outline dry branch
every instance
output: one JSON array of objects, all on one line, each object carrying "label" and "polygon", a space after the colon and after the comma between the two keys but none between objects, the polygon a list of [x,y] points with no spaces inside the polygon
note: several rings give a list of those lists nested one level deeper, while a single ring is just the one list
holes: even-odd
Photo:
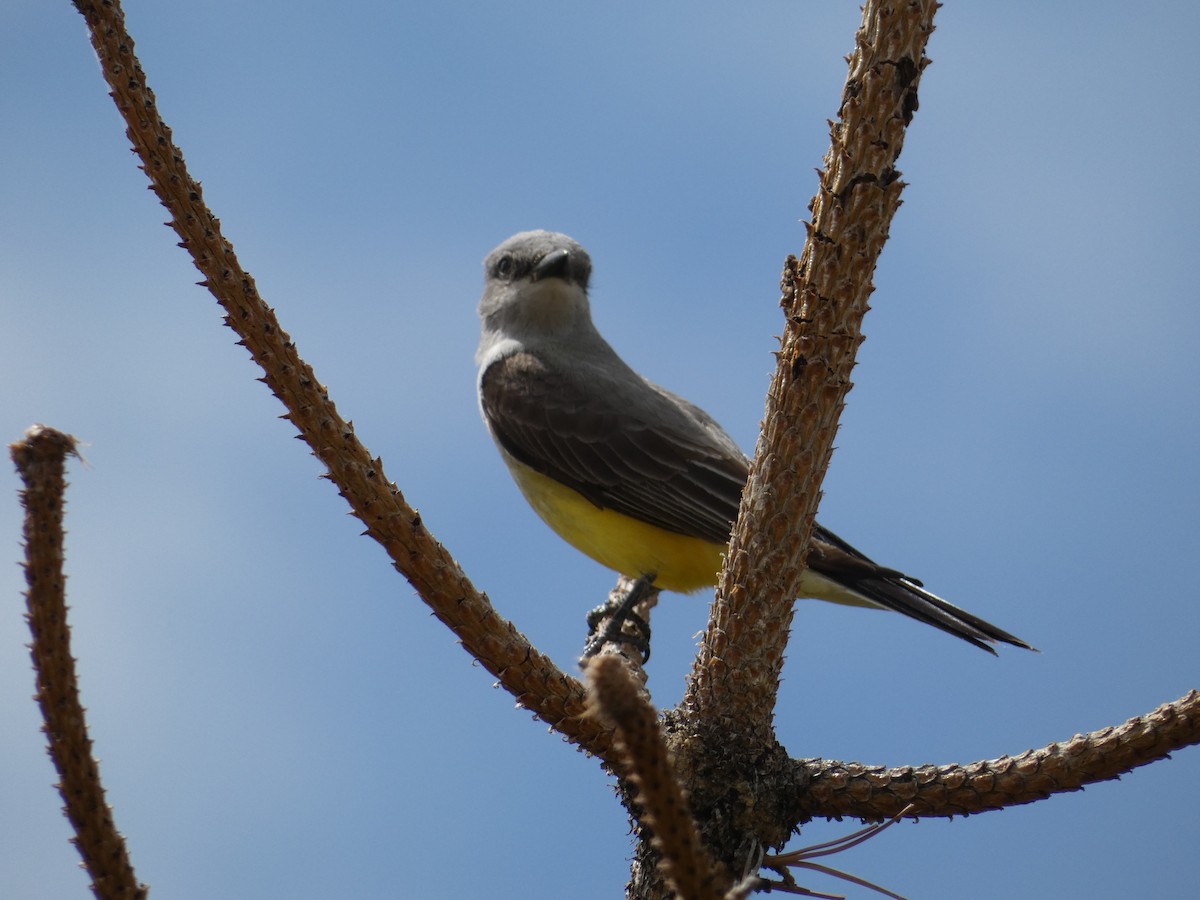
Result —
[{"label": "dry branch", "polygon": [[914,816],[945,816],[962,815],[1029,803],[1060,793],[1079,790],[1088,784],[1115,779],[1137,767],[1168,757],[1171,752],[1200,742],[1200,691],[1193,690],[1183,697],[1118,726],[1108,727],[1020,754],[963,765],[885,767],[820,760],[796,760],[798,782],[806,785],[797,800],[805,821],[812,818],[850,816],[867,820],[886,819],[911,804]]},{"label": "dry branch", "polygon": [[730,885],[728,874],[715,865],[703,844],[670,760],[656,712],[642,692],[640,682],[618,655],[608,654],[592,658],[587,665],[587,676],[593,708],[600,717],[614,726],[614,743],[623,775],[632,788],[632,804],[638,808],[637,824],[644,837],[652,841],[659,854],[659,868],[674,894],[690,900],[719,900]]},{"label": "dry branch", "polygon": [[262,379],[287,409],[286,413],[355,514],[437,616],[457,635],[467,652],[479,660],[520,703],[584,749],[603,757],[609,746],[607,733],[592,719],[583,718],[585,694],[581,682],[561,671],[495,610],[486,596],[475,588],[453,557],[423,525],[421,517],[384,473],[382,465],[355,436],[352,424],[341,417],[314,373],[260,295],[250,274],[241,267],[231,244],[222,235],[219,221],[204,203],[200,184],[191,177],[170,129],[159,114],[117,0],[75,3],[85,18],[112,97],[127,126],[127,134],[158,197],[172,215],[171,226],[205,278],[202,282],[226,311],[225,320],[265,373]]},{"label": "dry branch", "polygon": [[98,764],[93,755],[71,650],[65,595],[64,554],[65,462],[68,455],[77,455],[75,438],[50,428],[36,425],[28,430],[23,441],[10,445],[11,455],[25,486],[21,494],[25,512],[24,526],[27,617],[33,640],[31,652],[36,673],[37,700],[42,711],[49,752],[62,781],[57,785],[65,802],[65,812],[76,834],[73,841],[92,880],[93,894],[102,900],[143,900],[149,889],[137,881],[123,836],[118,832],[100,778]]},{"label": "dry branch", "polygon": [[811,208],[813,218],[801,258],[787,260],[782,283],[785,327],[775,373],[768,392],[765,422],[733,535],[713,611],[685,704],[693,716],[734,722],[739,733],[770,739],[779,676],[821,489],[862,332],[874,271],[904,186],[895,167],[916,103],[920,76],[928,62],[924,54],[938,2],[927,0],[901,4],[866,3],[837,123],[831,125],[831,144]]}]

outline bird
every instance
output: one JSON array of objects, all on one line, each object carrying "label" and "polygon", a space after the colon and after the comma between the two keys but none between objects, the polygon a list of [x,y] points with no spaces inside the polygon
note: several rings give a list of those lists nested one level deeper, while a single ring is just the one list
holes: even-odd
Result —
[{"label": "bird", "polygon": [[[515,234],[496,247],[484,260],[484,287],[479,305],[481,337],[477,352],[479,406],[487,428],[517,486],[535,512],[568,543],[606,567],[631,578],[648,578],[661,589],[688,594],[716,584],[751,463],[728,433],[706,411],[640,375],[623,360],[593,325],[588,290],[593,265],[585,248],[565,234],[536,229]],[[1028,643],[924,589],[923,582],[876,562],[821,525],[815,523],[800,596],[848,605],[893,610],[995,654],[995,642],[1033,650]]]}]

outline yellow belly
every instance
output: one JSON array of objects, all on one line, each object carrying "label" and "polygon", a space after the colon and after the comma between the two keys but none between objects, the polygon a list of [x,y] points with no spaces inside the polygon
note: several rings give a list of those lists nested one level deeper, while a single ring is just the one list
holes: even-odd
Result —
[{"label": "yellow belly", "polygon": [[672,532],[608,509],[601,509],[577,492],[503,454],[518,486],[531,506],[552,529],[571,545],[603,565],[627,576],[654,575],[657,587],[678,592],[690,592],[716,584],[726,546]]}]

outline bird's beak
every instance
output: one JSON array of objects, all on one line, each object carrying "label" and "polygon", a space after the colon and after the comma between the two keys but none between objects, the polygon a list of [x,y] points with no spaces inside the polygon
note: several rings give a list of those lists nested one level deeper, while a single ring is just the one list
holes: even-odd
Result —
[{"label": "bird's beak", "polygon": [[569,267],[570,255],[567,249],[559,249],[550,252],[543,256],[532,271],[531,280],[536,282],[546,278],[554,277],[566,279]]}]

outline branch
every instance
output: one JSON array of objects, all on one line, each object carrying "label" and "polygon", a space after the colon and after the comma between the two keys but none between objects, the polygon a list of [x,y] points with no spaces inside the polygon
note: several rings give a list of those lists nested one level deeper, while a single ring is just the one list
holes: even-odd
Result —
[{"label": "branch", "polygon": [[709,624],[684,705],[696,718],[735,719],[738,731],[769,739],[782,661],[823,480],[859,344],[875,268],[903,189],[895,164],[916,105],[919,78],[928,61],[924,54],[938,2],[922,0],[903,4],[866,3],[837,123],[831,125],[831,141],[817,195],[809,206],[814,215],[801,259],[788,258],[782,284],[786,326],[768,394],[764,428],[749,476]]},{"label": "branch", "polygon": [[62,781],[57,785],[65,803],[65,812],[76,834],[73,841],[92,880],[93,894],[102,900],[144,900],[149,889],[137,881],[123,836],[117,831],[92,750],[71,650],[65,597],[63,513],[66,482],[64,476],[66,456],[77,455],[75,438],[39,424],[29,429],[21,442],[10,445],[10,453],[25,486],[21,496],[25,511],[24,537],[25,541],[28,621],[33,638],[31,649],[48,750]]},{"label": "branch", "polygon": [[619,756],[622,775],[634,792],[630,809],[637,806],[636,824],[648,835],[659,855],[658,867],[676,896],[698,900],[720,900],[729,884],[729,875],[717,867],[703,844],[670,760],[657,715],[644,694],[639,680],[616,653],[592,657],[587,666],[587,675],[593,711],[614,726],[614,747]]},{"label": "branch", "polygon": [[384,473],[381,460],[373,457],[354,434],[352,423],[344,420],[274,314],[258,294],[253,278],[241,266],[215,215],[204,204],[201,187],[189,174],[181,151],[173,143],[171,130],[162,119],[124,24],[124,15],[117,0],[75,0],[85,19],[113,98],[127,125],[127,134],[158,197],[174,218],[170,223],[205,278],[202,282],[226,311],[225,320],[264,371],[263,380],[288,410],[284,417],[293,423],[355,514],[437,616],[457,635],[464,647],[523,705],[582,748],[602,757],[609,751],[609,735],[594,719],[583,719],[585,697],[582,683],[561,671],[494,609],[487,597],[476,589],[450,553],[424,527],[421,517]]},{"label": "branch", "polygon": [[914,816],[943,816],[964,815],[1034,802],[1058,793],[1080,790],[1088,784],[1116,779],[1133,769],[1164,758],[1172,752],[1200,742],[1200,691],[1193,690],[1183,697],[1116,727],[1109,727],[1017,755],[963,765],[885,768],[815,759],[795,761],[798,783],[806,785],[797,798],[803,822],[812,818],[849,816],[867,820],[886,819],[912,803]]}]

